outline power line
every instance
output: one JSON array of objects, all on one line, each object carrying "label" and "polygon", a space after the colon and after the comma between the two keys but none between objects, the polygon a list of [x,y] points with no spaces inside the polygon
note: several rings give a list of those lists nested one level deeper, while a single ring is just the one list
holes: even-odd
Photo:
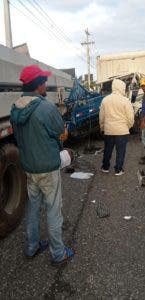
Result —
[{"label": "power line", "polygon": [[54,35],[58,40],[59,38],[59,40],[62,44],[62,40],[54,34],[50,28],[48,29],[42,21],[28,8],[27,7],[21,0],[17,0],[25,9],[26,10],[42,25],[40,26],[43,26],[45,31],[50,34],[50,31],[52,35]]},{"label": "power line", "polygon": [[[51,35],[54,35],[56,39],[58,39],[64,46],[64,42],[52,31],[53,30],[47,27],[46,26],[32,11],[28,8],[27,7],[21,0],[17,0],[25,9],[26,10],[39,22],[41,23],[41,28],[43,25],[43,30],[48,31],[46,32],[50,34],[51,31]],[[77,54],[76,54],[80,59],[84,61],[85,59],[79,55]]]},{"label": "power line", "polygon": [[[25,5],[21,0],[17,0],[20,4],[31,16],[31,18],[25,13],[17,7],[10,1],[11,6],[12,6],[18,11],[32,22],[37,26],[41,28],[41,30],[45,31],[46,32],[53,37],[54,37],[61,42],[64,46],[64,43],[62,39],[57,35],[59,33],[57,29],[57,25],[55,24],[51,18],[50,18],[55,25],[56,26],[57,34],[54,32],[53,32],[52,28],[51,28],[47,26],[41,21],[39,17],[36,16],[32,10]],[[39,11],[38,8],[34,7],[34,2],[32,6],[32,3],[31,3],[32,7],[37,11],[37,13],[41,14],[41,15],[43,18],[44,19],[43,13],[44,15],[45,13],[47,17],[45,17],[48,23],[53,27],[53,24],[50,23],[49,18],[43,9],[42,8],[43,14],[40,11],[41,7],[39,4]],[[85,58],[77,54],[76,54],[81,60],[85,61]],[[37,1],[33,0],[35,3],[35,5],[38,5]],[[72,45],[70,46],[78,50],[78,48],[77,48]],[[58,26],[59,31],[61,31],[61,28],[60,30]],[[30,2],[30,1],[26,0],[28,1],[29,4]],[[95,67],[93,66],[92,66],[93,68]],[[63,38],[65,39],[64,36]],[[67,38],[69,39],[68,36]],[[62,33],[63,35],[63,32]],[[65,34],[64,35],[65,37]]]},{"label": "power line", "polygon": [[[55,23],[45,12],[37,2],[36,0],[33,0],[33,6],[32,3],[27,0],[33,7],[35,7],[35,9],[42,17],[46,19],[46,21],[51,25],[49,26],[56,27],[53,29],[57,31],[56,32],[62,36],[66,44],[67,41],[67,47],[68,45],[68,40],[69,42],[69,47],[71,47],[77,50],[78,51],[79,51],[81,50],[77,47],[73,45],[70,45],[70,42],[73,43],[71,39],[66,36],[63,32]],[[80,54],[75,54],[82,60],[85,61],[85,58],[79,55]],[[57,37],[56,34],[55,36]],[[35,5],[34,4],[35,1]]]},{"label": "power line", "polygon": [[[33,4],[34,6],[34,2],[36,6],[35,7],[37,6],[37,10],[38,8],[39,12],[46,20],[52,27],[56,27],[54,29],[63,36],[64,39],[72,43],[74,42],[59,28],[61,27],[58,27],[51,17],[47,14],[49,13],[46,13],[40,5],[37,0],[33,0]],[[81,49],[73,45],[71,46],[79,51],[81,51]],[[86,61],[84,57],[81,58],[77,53],[77,57],[78,55],[81,59],[83,58],[84,61]],[[95,68],[92,64],[91,67],[95,69]],[[82,53],[83,55],[85,54],[83,53]]]},{"label": "power line", "polygon": [[63,38],[64,36],[66,40],[67,38],[71,43],[72,41],[72,40],[66,36],[63,32],[55,23],[51,18],[43,9],[36,0],[33,0],[34,4],[35,3],[41,14],[43,14],[43,16],[46,20],[48,23],[49,21],[49,23],[52,27],[56,27],[57,31],[58,31],[62,34]]},{"label": "power line", "polygon": [[35,25],[39,27],[43,30],[44,30],[41,26],[32,19],[18,8],[12,3],[9,1],[10,5],[15,8],[18,12],[24,16],[29,20],[35,24]]},{"label": "power line", "polygon": [[[15,8],[18,12],[24,16],[30,21],[32,22],[44,32],[45,31],[48,35],[48,33],[51,34],[52,38],[54,36],[47,30],[43,24],[43,23],[41,24],[43,25],[39,24],[31,18],[21,10],[12,3],[10,1],[10,5]],[[60,42],[62,43],[61,39]]]},{"label": "power line", "polygon": [[[55,27],[55,31],[56,29],[58,33],[59,32],[63,37],[63,38],[71,43],[72,43],[74,42],[70,39],[71,38],[67,36],[62,30],[53,20],[48,14],[49,13],[46,13],[37,1],[38,0],[33,0],[33,1],[37,6],[38,7],[41,14],[43,13],[44,16],[47,21],[51,26]],[[73,45],[73,47],[82,52],[81,49]],[[83,54],[84,56],[84,53]]]},{"label": "power line", "polygon": [[[52,38],[53,36],[50,32],[50,31],[45,28],[45,25],[41,26],[43,25],[39,24],[31,18],[29,17],[31,16],[29,16],[17,7],[12,3],[10,1],[10,5],[15,8],[18,12],[24,16],[30,21],[36,25],[38,27],[44,32],[44,29],[47,34],[49,34],[47,33],[51,34]],[[63,42],[63,46],[64,45],[63,41],[57,37],[61,43],[62,44]]]}]

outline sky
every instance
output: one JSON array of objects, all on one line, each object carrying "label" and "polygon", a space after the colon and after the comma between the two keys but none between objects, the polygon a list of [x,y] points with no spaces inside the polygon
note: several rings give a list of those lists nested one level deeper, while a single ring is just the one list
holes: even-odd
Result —
[{"label": "sky", "polygon": [[[96,0],[92,1],[88,0],[10,0],[10,6],[12,30],[13,42],[13,46],[27,42],[31,57],[44,62],[56,68],[76,68],[77,77],[87,72],[86,53],[86,47],[80,44],[86,40],[85,30],[88,28],[90,34],[89,39],[96,43],[90,46],[91,62],[91,73],[96,74],[96,57],[105,54],[111,54],[129,51],[145,50],[145,0]],[[0,44],[5,45],[5,37],[3,7],[3,0],[0,0]]]}]

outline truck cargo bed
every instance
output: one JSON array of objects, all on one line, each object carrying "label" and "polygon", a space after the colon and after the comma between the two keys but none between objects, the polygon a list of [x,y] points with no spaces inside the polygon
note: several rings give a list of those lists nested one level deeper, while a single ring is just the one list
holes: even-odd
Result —
[{"label": "truck cargo bed", "polygon": [[21,93],[22,92],[3,92],[5,93],[0,93],[0,108],[1,106],[0,113],[0,119],[3,118],[8,117],[10,114],[11,107],[14,102],[20,97]]}]

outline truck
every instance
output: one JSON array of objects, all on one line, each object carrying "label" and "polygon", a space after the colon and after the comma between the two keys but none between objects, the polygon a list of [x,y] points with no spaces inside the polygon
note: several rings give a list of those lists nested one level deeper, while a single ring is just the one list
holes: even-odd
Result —
[{"label": "truck", "polygon": [[76,78],[74,82],[73,86],[70,92],[68,99],[65,99],[64,103],[66,111],[63,115],[63,118],[66,125],[70,134],[70,136],[77,136],[88,135],[88,134],[93,132],[94,131],[99,133],[100,128],[99,127],[99,112],[101,103],[104,96],[99,93],[96,91],[90,91],[85,88]]},{"label": "truck", "polygon": [[145,74],[145,51],[129,51],[131,52],[126,52],[115,54],[97,56],[97,75],[98,81],[103,81],[107,80],[112,77],[121,76],[126,76],[127,74],[136,73]]},{"label": "truck", "polygon": [[[14,229],[21,219],[23,214],[27,197],[26,178],[21,166],[19,158],[19,152],[13,134],[13,130],[10,121],[10,112],[12,104],[20,97],[22,88],[19,79],[19,74],[24,66],[32,64],[38,64],[43,70],[52,70],[52,75],[49,79],[47,88],[49,97],[61,110],[62,106],[60,102],[69,95],[69,89],[73,86],[73,81],[70,75],[60,71],[40,62],[31,58],[26,55],[19,53],[0,44],[0,236],[3,237],[7,235],[7,233]],[[61,91],[61,101],[60,98],[60,89]]]}]

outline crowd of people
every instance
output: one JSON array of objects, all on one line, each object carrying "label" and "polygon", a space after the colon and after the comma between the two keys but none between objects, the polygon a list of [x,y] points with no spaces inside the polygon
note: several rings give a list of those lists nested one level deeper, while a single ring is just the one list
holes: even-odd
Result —
[{"label": "crowd of people", "polygon": [[[46,82],[49,76],[51,76],[51,72],[41,70],[37,65],[31,65],[24,68],[19,76],[23,84],[23,95],[13,104],[11,112],[11,120],[20,155],[21,165],[27,176],[27,184],[28,196],[26,216],[26,233],[25,254],[30,260],[43,251],[49,249],[52,257],[52,264],[57,265],[63,264],[74,257],[75,253],[74,249],[68,246],[65,246],[62,237],[62,226],[63,220],[61,208],[62,208],[62,200],[60,168],[70,163],[72,153],[62,149],[62,141],[67,138],[67,133],[61,116],[55,105],[45,99],[46,93]],[[101,171],[109,174],[110,162],[114,146],[116,149],[115,176],[123,175],[124,171],[123,167],[128,139],[129,131],[134,122],[134,114],[132,105],[125,95],[126,86],[124,82],[118,79],[114,79],[112,86],[112,93],[104,98],[101,104],[99,118],[100,124],[100,128],[104,135],[104,152]],[[49,240],[41,240],[40,235],[40,209],[43,202],[45,208],[49,235]],[[145,100],[143,100],[143,105],[141,118],[142,140],[145,149]],[[141,86],[145,94],[145,79],[142,79]],[[145,153],[141,161],[145,164]]]}]

